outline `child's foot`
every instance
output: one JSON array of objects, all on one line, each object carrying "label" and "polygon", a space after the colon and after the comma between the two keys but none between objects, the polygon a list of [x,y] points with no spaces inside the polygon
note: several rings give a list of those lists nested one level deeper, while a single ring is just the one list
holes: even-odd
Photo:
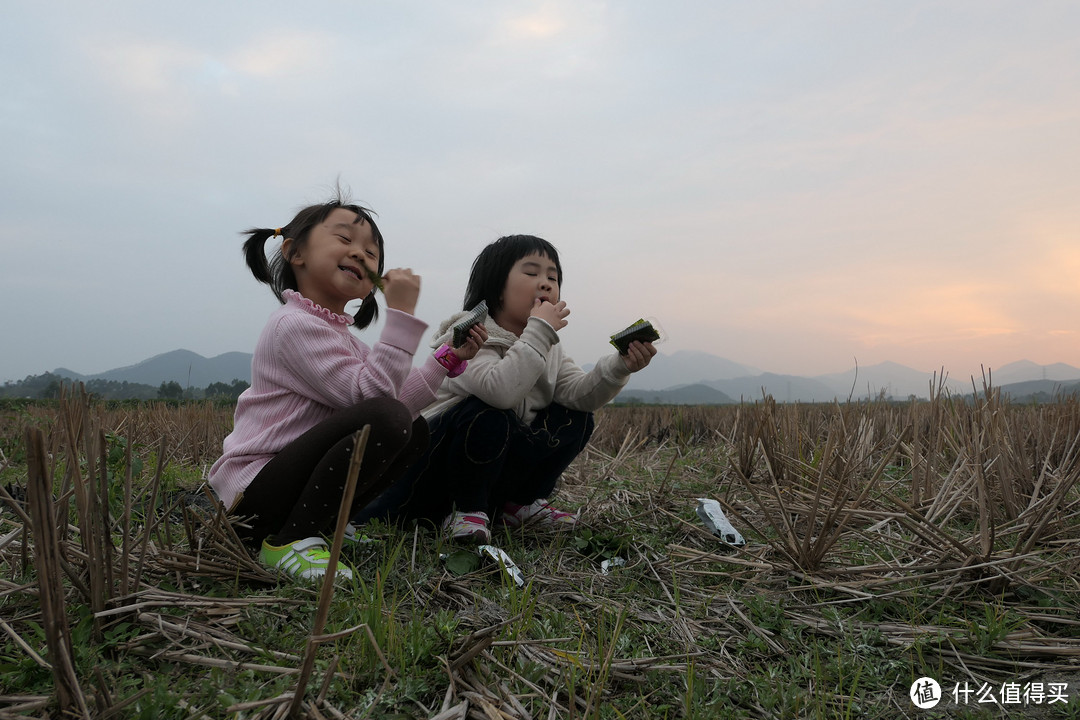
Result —
[{"label": "child's foot", "polygon": [[488,543],[492,537],[488,527],[489,519],[485,512],[471,512],[467,513],[455,511],[446,517],[442,526],[446,538],[452,541],[458,541],[475,542],[479,544]]},{"label": "child's foot", "polygon": [[[325,576],[329,562],[330,552],[324,540],[318,537],[310,537],[281,546],[272,546],[264,539],[259,556],[260,560],[264,565],[304,580],[320,580]],[[353,576],[352,569],[339,559],[334,579],[352,580]]]},{"label": "child's foot", "polygon": [[504,504],[500,522],[506,527],[517,528],[527,525],[545,526],[555,529],[572,529],[578,524],[579,518],[577,513],[571,513],[557,509],[550,505],[546,499],[539,499],[528,505],[520,505],[510,502]]}]

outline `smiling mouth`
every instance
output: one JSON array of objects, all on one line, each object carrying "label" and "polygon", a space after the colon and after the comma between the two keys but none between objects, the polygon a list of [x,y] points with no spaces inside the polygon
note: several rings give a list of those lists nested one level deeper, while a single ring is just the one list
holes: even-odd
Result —
[{"label": "smiling mouth", "polygon": [[364,279],[365,275],[359,269],[347,266],[339,266],[339,269],[354,276],[358,280]]},{"label": "smiling mouth", "polygon": [[350,266],[338,266],[339,269],[352,275],[358,280],[368,279],[377,290],[384,291],[384,287],[382,277],[375,271],[370,269],[365,265],[358,268]]}]

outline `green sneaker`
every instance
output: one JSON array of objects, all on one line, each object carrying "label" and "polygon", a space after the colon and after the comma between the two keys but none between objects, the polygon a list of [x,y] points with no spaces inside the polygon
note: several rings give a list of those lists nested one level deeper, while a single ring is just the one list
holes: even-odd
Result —
[{"label": "green sneaker", "polygon": [[[260,552],[260,560],[264,565],[304,580],[318,580],[324,577],[329,563],[330,553],[325,541],[318,537],[309,537],[278,547],[272,546],[264,539]],[[339,559],[335,579],[353,579],[352,569]]]}]

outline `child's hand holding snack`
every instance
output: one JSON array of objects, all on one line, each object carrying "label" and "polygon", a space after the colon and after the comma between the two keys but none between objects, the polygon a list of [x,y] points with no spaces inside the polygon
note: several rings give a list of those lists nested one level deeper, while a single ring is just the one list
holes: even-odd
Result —
[{"label": "child's hand holding snack", "polygon": [[627,347],[627,353],[620,356],[626,367],[631,373],[639,371],[647,366],[657,351],[652,342],[642,342],[635,340]]},{"label": "child's hand holding snack", "polygon": [[476,323],[469,329],[465,342],[461,345],[453,348],[454,354],[461,360],[470,360],[474,358],[477,353],[487,340],[488,336],[487,330],[482,323]]},{"label": "child's hand holding snack", "polygon": [[636,372],[646,367],[657,352],[653,344],[664,339],[664,335],[655,320],[640,319],[627,328],[611,336],[611,344],[616,347],[624,364],[631,373]]},{"label": "child's hand holding snack", "polygon": [[534,303],[530,316],[541,318],[550,324],[556,331],[560,330],[569,323],[565,318],[570,314],[565,301],[560,301],[554,304],[542,299],[537,298]]},{"label": "child's hand holding snack", "polygon": [[409,267],[389,270],[383,278],[383,290],[388,308],[396,309],[409,314],[413,314],[417,303],[420,290],[420,276],[413,273]]}]

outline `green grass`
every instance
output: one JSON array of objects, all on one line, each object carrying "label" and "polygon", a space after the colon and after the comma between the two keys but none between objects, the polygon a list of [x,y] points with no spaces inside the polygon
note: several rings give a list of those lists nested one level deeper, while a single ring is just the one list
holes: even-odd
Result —
[{"label": "green grass", "polygon": [[[809,529],[810,496],[818,485],[826,441],[800,436],[805,463],[772,468],[792,478],[777,498],[761,468],[747,481],[733,469],[734,446],[721,443],[652,443],[617,454],[618,443],[589,451],[567,474],[558,502],[583,509],[584,526],[572,535],[500,531],[493,540],[523,569],[528,583],[519,589],[495,564],[479,563],[473,571],[441,557],[455,551],[427,528],[369,526],[374,543],[346,550],[357,577],[335,592],[324,634],[343,634],[319,647],[307,697],[352,718],[429,717],[465,699],[482,709],[481,695],[514,717],[613,718],[890,718],[916,714],[906,694],[916,677],[935,677],[947,695],[957,681],[1024,682],[1059,674],[1071,680],[1069,705],[1031,707],[1041,717],[1076,717],[1080,701],[1077,559],[1080,542],[1074,487],[1060,527],[1041,544],[1036,559],[1016,563],[1006,584],[985,571],[967,570],[954,548],[919,524],[878,526],[878,516],[847,518],[839,536],[804,568],[793,555]],[[292,691],[317,608],[318,588],[285,582],[269,583],[196,568],[193,557],[214,558],[213,518],[191,509],[186,530],[177,512],[153,538],[156,550],[171,549],[186,563],[184,571],[148,555],[143,596],[111,600],[108,606],[129,609],[94,620],[88,599],[68,581],[66,610],[78,680],[92,707],[119,707],[113,717],[270,717]],[[49,658],[40,609],[33,593],[35,566],[18,536],[0,548],[0,615],[12,630],[0,634],[0,696],[52,696],[54,677],[33,655]],[[723,497],[749,546],[735,552],[704,532],[694,512],[696,497]],[[136,492],[133,532],[141,532],[158,445],[131,441]],[[910,483],[910,466],[889,464],[858,510],[900,512],[890,501]],[[105,455],[111,513],[120,527],[127,436],[110,431]],[[162,474],[162,490],[196,489],[206,466],[175,455]],[[959,706],[949,699],[918,717],[1005,717],[1012,708]],[[8,461],[0,471],[3,482],[26,482],[25,456],[12,436],[0,440]],[[959,541],[979,531],[968,511],[938,528]],[[10,509],[0,510],[0,538],[15,532],[20,523]],[[1001,557],[1010,550],[1009,526],[1001,523],[993,548]],[[676,438],[695,435],[684,413],[677,418]],[[54,459],[58,489],[69,457],[61,450]],[[627,563],[604,574],[600,562],[618,556]],[[828,484],[822,507],[835,507]],[[1049,651],[1028,648],[1034,637]],[[42,717],[40,703],[25,716]],[[859,569],[889,565],[889,572]],[[94,466],[79,458],[84,474]]]}]

